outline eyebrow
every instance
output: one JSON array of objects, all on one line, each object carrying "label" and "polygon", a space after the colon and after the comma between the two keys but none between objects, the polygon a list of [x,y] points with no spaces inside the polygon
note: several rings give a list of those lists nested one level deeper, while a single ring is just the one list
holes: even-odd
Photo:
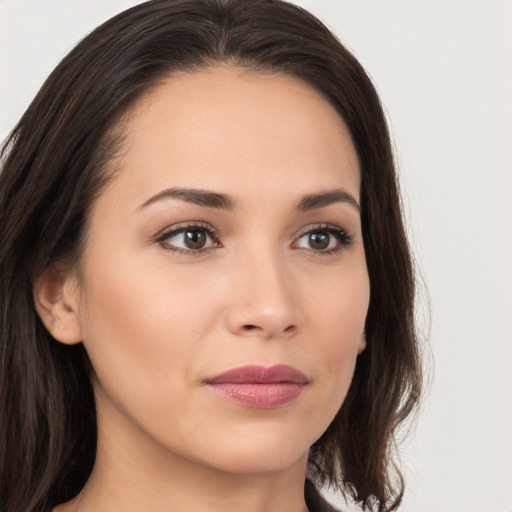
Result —
[{"label": "eyebrow", "polygon": [[321,193],[308,195],[303,196],[296,206],[296,209],[303,212],[314,209],[322,208],[330,205],[334,203],[348,203],[360,211],[360,206],[354,197],[346,191],[342,189],[337,189],[333,190],[327,191]]},{"label": "eyebrow", "polygon": [[[154,203],[170,199],[177,199],[204,207],[229,210],[234,210],[236,203],[235,199],[225,194],[198,189],[169,188],[158,193],[147,200],[137,209],[139,211]],[[336,189],[319,193],[305,195],[300,199],[295,208],[297,210],[303,212],[328,206],[332,204],[341,202],[350,204],[359,211],[360,207],[355,198],[349,193],[342,189]]]},{"label": "eyebrow", "polygon": [[153,196],[143,203],[137,210],[141,210],[154,203],[157,202],[169,199],[178,199],[190,203],[205,207],[220,209],[233,210],[235,207],[236,201],[231,197],[227,195],[219,193],[204,190],[196,189],[169,188]]}]

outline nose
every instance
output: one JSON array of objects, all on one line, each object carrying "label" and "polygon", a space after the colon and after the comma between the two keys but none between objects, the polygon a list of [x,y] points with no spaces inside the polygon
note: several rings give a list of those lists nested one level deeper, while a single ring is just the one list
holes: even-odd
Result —
[{"label": "nose", "polygon": [[292,337],[299,329],[301,322],[301,317],[296,286],[291,272],[287,271],[283,262],[277,256],[268,254],[260,255],[254,254],[250,257],[244,258],[231,273],[231,303],[227,317],[228,328],[233,333],[240,336],[259,337],[264,339]]}]

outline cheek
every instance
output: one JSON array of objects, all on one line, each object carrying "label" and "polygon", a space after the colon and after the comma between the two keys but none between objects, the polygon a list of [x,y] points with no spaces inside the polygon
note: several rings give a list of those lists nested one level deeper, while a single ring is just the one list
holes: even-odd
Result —
[{"label": "cheek", "polygon": [[317,344],[314,353],[318,368],[323,368],[325,373],[322,377],[326,387],[326,408],[333,408],[334,414],[340,406],[350,386],[357,357],[365,346],[364,334],[365,322],[368,309],[370,292],[369,281],[365,265],[345,275],[343,280],[332,280],[330,285],[316,291],[313,295],[310,304],[310,322],[316,331],[314,338]]},{"label": "cheek", "polygon": [[[219,352],[212,344],[212,333],[217,332],[220,315],[219,287],[213,276],[220,274],[208,268],[198,272],[194,267],[170,265],[165,258],[152,260],[122,255],[130,251],[99,251],[96,246],[94,254],[89,256],[89,266],[86,270],[86,288],[82,328],[83,340],[97,378],[97,382],[111,401],[126,410],[139,411],[141,415],[149,407],[148,418],[169,411],[169,390],[173,389],[173,399],[179,400],[185,388],[195,386],[201,365],[205,366],[205,359],[214,360]],[[102,262],[94,266],[93,262]]]},{"label": "cheek", "polygon": [[[102,417],[102,424],[126,425],[124,418],[135,424],[142,425],[143,430],[150,430],[157,425],[173,425],[176,429],[181,422],[194,420],[195,416],[188,411],[189,403],[186,399],[186,392],[194,386],[197,378],[197,351],[207,338],[206,334],[210,329],[209,319],[214,316],[207,309],[207,304],[215,304],[212,300],[198,302],[197,286],[191,280],[192,276],[181,276],[164,271],[156,265],[139,269],[135,261],[127,262],[129,272],[122,268],[122,260],[117,259],[115,266],[102,257],[102,268],[90,269],[87,290],[84,301],[83,328],[83,338],[95,375],[94,383],[96,390],[98,415]],[[190,431],[195,425],[186,424],[181,430]],[[184,420],[174,413],[178,408]]]},{"label": "cheek", "polygon": [[346,350],[352,350],[354,345],[359,345],[363,334],[369,304],[370,290],[368,274],[364,264],[352,266],[348,272],[340,273],[340,277],[333,275],[319,286],[313,288],[309,298],[309,321],[315,325],[319,332],[323,331],[325,335],[320,337],[326,344],[326,352],[332,353],[339,351],[341,355]]},{"label": "cheek", "polygon": [[[188,366],[187,361],[192,358],[190,349],[208,326],[206,312],[198,313],[199,306],[192,282],[188,288],[177,281],[175,277],[155,267],[138,268],[137,262],[116,258],[115,265],[107,258],[97,258],[102,264],[100,268],[90,269],[82,317],[82,331],[84,343],[94,368],[101,382],[121,381],[128,375],[132,382],[137,380],[137,385],[143,387],[150,382],[164,382],[170,378],[170,368],[178,366],[186,373]],[[203,316],[203,324],[196,322],[198,314]],[[180,300],[176,300],[176,289],[180,289]],[[196,299],[195,304],[191,303],[193,294]]]}]

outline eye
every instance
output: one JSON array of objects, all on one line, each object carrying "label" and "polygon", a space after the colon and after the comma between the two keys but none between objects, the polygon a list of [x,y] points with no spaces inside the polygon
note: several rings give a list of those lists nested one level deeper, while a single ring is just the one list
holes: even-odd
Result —
[{"label": "eye", "polygon": [[335,226],[321,226],[310,230],[309,230],[298,238],[293,245],[294,248],[298,248],[310,250],[316,252],[325,253],[329,254],[340,250],[349,246],[352,240],[350,235],[345,230]]},{"label": "eye", "polygon": [[192,254],[220,246],[219,242],[217,241],[211,228],[200,225],[188,225],[175,227],[165,232],[156,239],[165,249],[182,253],[188,253]]}]

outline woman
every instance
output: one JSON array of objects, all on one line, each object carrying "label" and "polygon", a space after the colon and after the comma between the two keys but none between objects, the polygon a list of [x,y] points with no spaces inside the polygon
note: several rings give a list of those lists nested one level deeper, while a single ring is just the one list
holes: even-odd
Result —
[{"label": "woman", "polygon": [[414,278],[402,221],[389,136],[378,97],[362,67],[319,21],[296,6],[273,0],[156,0],[142,4],[114,17],[85,38],[52,73],[4,146],[0,190],[1,352],[0,507],[2,511],[180,510],[311,511],[329,510],[312,485],[332,484],[367,510],[395,510],[401,502],[403,482],[393,463],[393,434],[414,408],[420,394],[420,368],[413,316]]}]

